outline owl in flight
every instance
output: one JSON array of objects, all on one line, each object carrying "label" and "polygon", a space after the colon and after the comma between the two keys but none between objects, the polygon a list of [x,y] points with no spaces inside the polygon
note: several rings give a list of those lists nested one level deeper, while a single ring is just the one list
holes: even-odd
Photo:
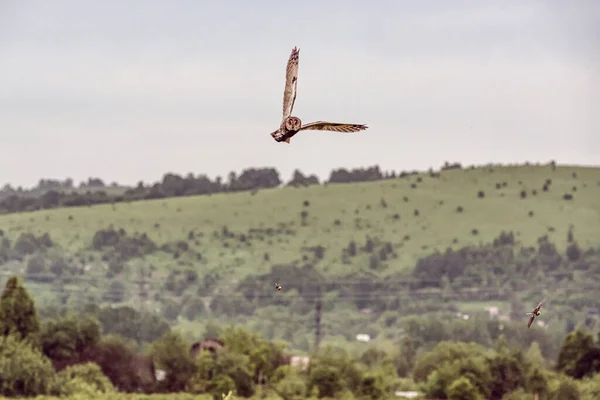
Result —
[{"label": "owl in flight", "polygon": [[528,328],[530,327],[533,322],[535,318],[535,317],[541,315],[541,311],[540,311],[545,302],[545,299],[541,301],[532,312],[526,313],[526,315],[530,315],[531,316],[528,323]]},{"label": "owl in flight", "polygon": [[294,47],[288,60],[286,72],[286,83],[284,92],[283,109],[283,119],[279,128],[271,134],[275,141],[290,143],[290,139],[300,131],[305,130],[320,130],[351,133],[349,132],[356,132],[367,129],[367,125],[357,124],[340,123],[321,121],[313,122],[303,125],[300,118],[291,115],[296,97],[299,62],[299,49]]}]

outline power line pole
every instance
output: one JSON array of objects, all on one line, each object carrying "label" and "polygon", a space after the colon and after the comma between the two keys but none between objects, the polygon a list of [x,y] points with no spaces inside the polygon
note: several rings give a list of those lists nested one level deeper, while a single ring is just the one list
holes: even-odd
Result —
[{"label": "power line pole", "polygon": [[322,303],[321,288],[320,283],[317,287],[317,294],[315,304],[315,336],[312,354],[308,361],[307,376],[307,380],[310,375],[312,367],[313,361],[317,353],[319,344],[321,337],[321,317]]},{"label": "power line pole", "polygon": [[319,284],[315,307],[315,339],[314,343],[313,352],[317,353],[321,337],[321,318],[322,304],[321,287]]},{"label": "power line pole", "polygon": [[138,284],[138,293],[139,309],[141,312],[146,311],[146,305],[148,297],[148,290],[147,286],[148,282],[146,272],[146,268],[142,267],[139,271]]}]

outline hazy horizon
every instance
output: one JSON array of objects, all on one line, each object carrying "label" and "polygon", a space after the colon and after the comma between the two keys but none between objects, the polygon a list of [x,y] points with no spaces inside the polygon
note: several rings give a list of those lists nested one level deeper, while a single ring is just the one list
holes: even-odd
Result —
[{"label": "hazy horizon", "polygon": [[[286,181],[295,169],[327,179],[331,169],[378,165],[384,170],[424,170],[441,166],[445,161],[469,164],[533,162],[590,165],[600,165],[600,114],[592,112],[600,102],[600,3],[591,0],[532,2],[429,1],[421,3],[337,1],[288,4],[271,1],[244,2],[184,1],[173,3],[146,1],[87,3],[68,1],[17,0],[0,2],[0,174],[0,185],[32,187],[42,178],[84,180],[91,176],[128,185],[159,180],[165,172],[204,174],[213,177],[252,167],[273,166]],[[294,46],[301,48],[298,93],[293,114],[307,122],[319,120],[368,124],[368,131],[353,134],[303,132],[293,138],[290,145],[275,142],[268,134],[280,125],[286,59]]]}]

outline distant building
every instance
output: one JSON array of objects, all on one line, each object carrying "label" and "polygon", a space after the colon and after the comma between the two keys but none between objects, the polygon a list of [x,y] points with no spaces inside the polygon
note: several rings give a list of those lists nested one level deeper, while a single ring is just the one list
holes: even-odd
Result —
[{"label": "distant building", "polygon": [[300,369],[303,371],[307,370],[310,360],[311,359],[307,356],[292,356],[290,360],[290,366],[292,366]]},{"label": "distant building", "polygon": [[155,374],[156,380],[158,381],[162,381],[164,380],[166,376],[166,372],[165,371],[160,369],[156,369]]},{"label": "distant building", "polygon": [[369,342],[371,338],[370,339],[370,335],[366,334],[357,334],[356,336],[356,340],[358,341],[365,342]]},{"label": "distant building", "polygon": [[419,396],[419,393],[415,391],[396,391],[395,394],[395,396],[408,399],[415,398]]},{"label": "distant building", "polygon": [[490,318],[494,318],[499,316],[499,308],[496,306],[489,306],[491,307],[486,307],[486,309],[488,312]]},{"label": "distant building", "polygon": [[298,368],[304,371],[307,370],[310,362],[310,356],[306,356],[289,354],[283,354],[281,360],[281,364],[288,365]]}]

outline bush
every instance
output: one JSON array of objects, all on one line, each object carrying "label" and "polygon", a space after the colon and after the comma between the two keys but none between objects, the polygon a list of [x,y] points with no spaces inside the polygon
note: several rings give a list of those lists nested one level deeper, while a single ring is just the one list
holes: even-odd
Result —
[{"label": "bush", "polygon": [[468,378],[464,377],[460,377],[453,381],[448,388],[447,391],[448,400],[478,400],[482,398],[481,396]]},{"label": "bush", "polygon": [[93,362],[100,366],[103,372],[110,380],[118,391],[132,392],[139,391],[148,392],[154,389],[155,377],[154,365],[151,359],[140,355],[137,355],[131,347],[118,337],[106,336],[99,343],[92,347],[85,350],[79,359],[83,362]]},{"label": "bush", "polygon": [[56,381],[56,388],[55,393],[64,396],[71,396],[77,394],[83,394],[89,397],[103,393],[115,393],[115,389],[109,379],[103,373],[101,369],[96,363],[87,363],[70,366],[61,371],[58,375]]},{"label": "bush", "polygon": [[579,387],[579,391],[581,396],[581,400],[589,400],[600,399],[600,374],[596,374],[591,378],[586,378],[581,381]]},{"label": "bush", "polygon": [[171,392],[181,392],[187,389],[192,378],[197,372],[197,367],[189,352],[189,346],[180,334],[169,332],[152,344],[152,355],[159,367],[165,371],[166,377],[163,381],[159,382],[159,389]]},{"label": "bush", "polygon": [[35,349],[28,343],[20,340],[14,334],[0,338],[0,394],[11,397],[20,396],[28,397],[50,393],[54,383],[55,377],[55,372],[49,359],[44,356],[41,352]]},{"label": "bush", "polygon": [[306,391],[306,386],[304,380],[299,375],[295,368],[287,365],[281,366],[276,369],[271,380],[271,384],[274,385],[275,390],[279,396],[281,396],[283,400],[296,400],[304,398]]},{"label": "bush", "polygon": [[582,253],[580,248],[579,247],[576,243],[571,243],[567,248],[566,252],[567,258],[568,256],[569,261],[574,262],[579,260],[581,256]]},{"label": "bush", "polygon": [[41,340],[42,350],[45,355],[52,360],[55,368],[59,370],[66,365],[78,362],[78,357],[85,349],[95,345],[100,340],[100,324],[95,318],[88,316],[78,317],[69,316],[55,320],[48,320],[44,325],[41,336]]},{"label": "bush", "polygon": [[304,382],[300,377],[296,376],[287,376],[284,378],[275,385],[275,389],[277,393],[281,396],[283,400],[296,400],[303,399],[306,390],[306,386]]}]

